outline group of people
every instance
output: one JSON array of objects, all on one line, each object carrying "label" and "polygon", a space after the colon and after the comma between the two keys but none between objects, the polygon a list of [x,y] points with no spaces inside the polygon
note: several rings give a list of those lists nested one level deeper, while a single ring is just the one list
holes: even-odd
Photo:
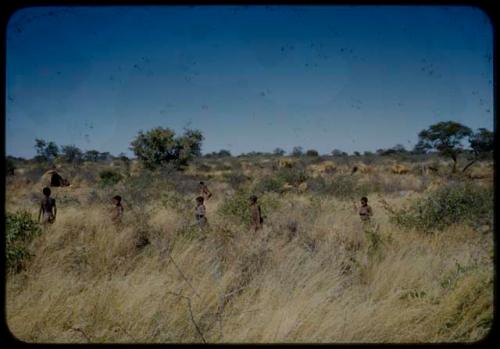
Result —
[{"label": "group of people", "polygon": [[[44,196],[41,201],[40,210],[39,208],[38,222],[45,224],[49,223],[51,224],[55,222],[57,213],[57,208],[55,199],[51,197],[51,189],[48,187],[44,187],[42,191]],[[111,211],[111,221],[116,224],[122,223],[121,222],[124,210],[121,202],[122,198],[118,194],[112,198],[113,208]]]},{"label": "group of people", "polygon": [[[197,225],[201,227],[208,227],[208,221],[206,215],[206,208],[204,204],[209,199],[213,196],[212,195],[207,186],[202,180],[199,184],[199,195],[196,199],[195,216]],[[251,214],[251,228],[255,231],[262,229],[263,219],[260,205],[258,204],[258,200],[257,196],[253,195],[249,199],[250,208]]]},{"label": "group of people", "polygon": [[[196,198],[195,214],[196,224],[202,228],[208,227],[208,220],[206,216],[206,211],[205,202],[211,198],[212,194],[204,182],[200,180],[198,189],[200,194]],[[42,218],[42,224],[54,223],[57,215],[57,209],[55,199],[51,197],[51,189],[46,186],[43,190],[44,197],[41,201],[41,204],[39,212],[38,221]],[[263,223],[263,218],[260,205],[258,203],[258,199],[256,195],[249,196],[249,201],[251,216],[251,228],[255,231],[262,229]],[[111,213],[111,221],[115,224],[120,224],[123,216],[124,209],[121,203],[122,197],[117,195],[112,198],[113,206]],[[369,222],[370,218],[373,214],[372,208],[368,205],[368,201],[367,197],[362,197],[359,208],[354,202],[354,207],[363,222]]]}]

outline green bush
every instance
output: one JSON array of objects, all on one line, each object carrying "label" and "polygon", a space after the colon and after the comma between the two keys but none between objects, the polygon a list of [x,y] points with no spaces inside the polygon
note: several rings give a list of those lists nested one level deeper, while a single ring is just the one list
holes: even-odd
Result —
[{"label": "green bush", "polygon": [[18,272],[22,267],[23,263],[31,256],[28,250],[28,244],[34,237],[40,234],[41,230],[37,222],[32,219],[30,213],[25,211],[21,211],[13,214],[7,213],[6,218],[6,266],[8,270]]},{"label": "green bush", "polygon": [[282,191],[283,186],[285,182],[282,178],[278,178],[269,176],[268,177],[264,177],[258,181],[254,188],[254,192],[258,194],[261,194],[267,192],[272,192],[281,193]]},{"label": "green bush", "polygon": [[170,189],[170,186],[165,185],[163,180],[159,174],[143,168],[139,175],[130,176],[121,181],[119,185],[123,198],[129,205],[138,206],[144,205],[144,202],[159,199],[163,190]]},{"label": "green bush", "polygon": [[376,186],[365,184],[359,184],[355,178],[348,176],[337,176],[332,179],[326,179],[321,177],[309,178],[306,181],[309,191],[319,195],[331,195],[341,199],[348,199],[357,198],[366,195],[376,189]]},{"label": "green bush", "polygon": [[306,181],[308,190],[316,194],[324,194],[327,190],[327,181],[322,177],[311,177]]},{"label": "green bush", "polygon": [[359,187],[356,179],[350,176],[338,176],[334,178],[328,183],[327,188],[327,193],[332,195],[341,199],[350,199],[354,197],[358,197],[360,192],[360,188]]},{"label": "green bush", "polygon": [[281,168],[276,174],[276,180],[280,181],[284,184],[285,183],[295,186],[297,186],[306,181],[308,177],[304,169],[297,166],[293,168]]},{"label": "green bush", "polygon": [[[249,190],[244,189],[240,189],[232,196],[223,202],[219,208],[217,213],[221,216],[229,218],[237,222],[241,222],[249,226],[251,222],[251,216],[249,198],[252,194]],[[269,212],[278,208],[279,206],[279,202],[273,195],[263,195],[259,196],[258,203],[261,207],[261,212],[264,219],[264,224],[266,224],[266,218]]]},{"label": "green bush", "polygon": [[224,180],[234,189],[238,189],[242,187],[247,181],[248,179],[243,173],[239,172],[231,172],[233,173],[223,175]]},{"label": "green bush", "polygon": [[116,184],[121,181],[122,177],[123,176],[119,173],[115,171],[111,170],[104,170],[99,173],[100,180],[100,184],[103,186],[108,186]]},{"label": "green bush", "polygon": [[249,203],[250,191],[241,189],[236,192],[233,196],[224,201],[218,210],[218,213],[223,216],[229,217],[233,219],[241,221],[246,224],[250,224],[250,210]]},{"label": "green bush", "polygon": [[409,207],[393,211],[390,217],[391,221],[400,226],[408,228],[413,228],[427,233],[431,233],[435,231],[441,231],[445,228],[453,224],[460,223],[465,223],[471,226],[476,227],[486,224],[491,224],[493,217],[493,194],[491,190],[471,183],[458,183],[451,183],[432,192],[427,196],[416,201]]},{"label": "green bush", "polygon": [[199,130],[195,130],[185,129],[183,136],[176,136],[174,131],[170,128],[156,127],[144,133],[141,129],[137,136],[131,143],[131,148],[139,160],[149,169],[153,169],[160,165],[168,163],[172,163],[178,168],[185,166],[195,157],[201,156],[201,145],[204,137]]},{"label": "green bush", "polygon": [[193,211],[194,216],[194,209],[196,202],[190,199],[193,197],[180,194],[174,190],[166,190],[161,193],[161,202],[164,207],[175,210],[180,213],[190,212]]}]

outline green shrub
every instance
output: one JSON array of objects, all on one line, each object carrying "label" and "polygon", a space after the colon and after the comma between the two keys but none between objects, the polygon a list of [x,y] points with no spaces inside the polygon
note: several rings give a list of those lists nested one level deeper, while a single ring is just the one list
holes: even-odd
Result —
[{"label": "green shrub", "polygon": [[[222,216],[229,218],[237,222],[241,222],[249,226],[251,222],[251,216],[249,198],[252,194],[248,189],[240,189],[232,196],[223,202],[219,208],[217,213]],[[258,203],[261,207],[261,212],[264,219],[264,224],[266,224],[266,219],[269,212],[278,208],[279,206],[279,201],[273,195],[263,195],[259,196]]]},{"label": "green shrub", "polygon": [[284,184],[285,183],[295,186],[297,186],[304,182],[308,179],[305,169],[301,168],[297,164],[297,167],[291,168],[281,168],[276,174],[276,180],[280,181]]},{"label": "green shrub", "polygon": [[8,270],[18,272],[22,267],[23,263],[31,256],[28,250],[28,244],[34,237],[40,234],[41,230],[37,222],[32,219],[30,213],[25,211],[22,211],[12,214],[7,213],[6,218],[6,266]]},{"label": "green shrub", "polygon": [[115,171],[111,170],[104,170],[99,173],[100,180],[100,184],[103,186],[108,186],[116,184],[121,181],[122,177],[123,176],[119,173]]},{"label": "green shrub", "polygon": [[166,190],[161,192],[161,202],[165,208],[173,209],[180,213],[183,213],[193,211],[193,216],[194,214],[195,201],[193,199],[191,203],[191,196],[187,197],[173,190]]},{"label": "green shrub", "polygon": [[120,190],[123,194],[123,199],[130,205],[139,206],[151,200],[155,200],[160,198],[161,194],[164,190],[170,189],[170,186],[164,184],[165,181],[159,174],[143,168],[139,175],[131,176],[120,182]]},{"label": "green shrub", "polygon": [[306,180],[308,190],[316,194],[325,194],[327,191],[328,184],[326,180],[322,177],[312,177],[307,179],[307,182]]},{"label": "green shrub", "polygon": [[368,184],[359,184],[355,178],[348,176],[337,176],[331,179],[326,179],[322,177],[308,178],[306,182],[308,190],[319,195],[331,195],[341,199],[348,199],[357,198],[368,194],[376,189],[376,186]]},{"label": "green shrub", "polygon": [[350,199],[354,197],[359,197],[360,189],[357,183],[357,180],[350,176],[338,176],[334,178],[329,182],[327,188],[327,192],[332,195],[341,199]]},{"label": "green shrub", "polygon": [[220,207],[219,206],[218,212],[220,215],[229,217],[236,220],[239,220],[246,224],[250,224],[250,210],[249,203],[250,191],[241,189],[236,192],[233,196],[224,201]]},{"label": "green shrub", "polygon": [[240,188],[246,183],[248,179],[247,178],[243,173],[239,172],[231,172],[233,173],[223,175],[224,180],[234,189],[236,189],[236,190]]},{"label": "green shrub", "polygon": [[254,192],[258,194],[261,194],[267,192],[273,192],[278,193],[282,192],[283,184],[284,186],[285,182],[283,179],[269,176],[268,177],[264,177],[258,181],[254,188]]},{"label": "green shrub", "polygon": [[493,217],[493,194],[491,190],[471,183],[451,183],[432,192],[427,196],[416,201],[409,207],[393,211],[390,217],[391,221],[400,226],[408,228],[413,228],[428,233],[436,231],[440,231],[453,224],[461,223],[465,223],[475,227],[487,224],[491,224]]}]

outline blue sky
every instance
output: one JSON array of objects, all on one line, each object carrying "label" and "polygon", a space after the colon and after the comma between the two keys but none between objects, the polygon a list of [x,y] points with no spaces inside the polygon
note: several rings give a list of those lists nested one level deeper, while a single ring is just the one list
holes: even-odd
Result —
[{"label": "blue sky", "polygon": [[21,9],[11,17],[7,30],[6,154],[32,158],[35,138],[42,138],[62,145],[73,144],[84,150],[92,149],[133,155],[128,146],[139,130],[147,130],[157,126],[169,127],[180,133],[187,127],[200,129],[204,133],[203,153],[227,149],[235,155],[251,151],[271,151],[278,146],[290,152],[295,145],[327,153],[336,148],[351,153],[390,147],[400,143],[410,148],[417,142],[417,132],[437,121],[455,120],[475,129],[481,127],[493,130],[493,91],[492,28],[487,16],[475,7],[406,6],[164,6],[138,7],[45,7]]}]

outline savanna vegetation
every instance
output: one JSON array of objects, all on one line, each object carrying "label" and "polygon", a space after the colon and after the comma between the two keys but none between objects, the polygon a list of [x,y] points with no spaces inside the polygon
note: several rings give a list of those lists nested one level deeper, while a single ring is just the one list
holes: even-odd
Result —
[{"label": "savanna vegetation", "polygon": [[[30,160],[9,157],[6,178],[6,240],[7,264],[6,305],[7,323],[12,334],[22,341],[50,343],[196,343],[357,343],[474,342],[487,336],[493,322],[493,186],[492,137],[482,129],[476,133],[445,124],[420,133],[419,149],[405,150],[403,146],[351,155],[335,148],[330,155],[320,155],[316,150],[294,147],[288,157],[280,147],[268,154],[254,153],[235,157],[225,150],[201,156],[202,133],[188,130],[181,136],[162,128],[139,134],[131,146],[138,155],[136,159],[65,147],[61,153],[55,143],[36,140],[37,157]],[[44,182],[43,175],[53,164],[72,185],[51,188],[58,205],[57,222],[44,228],[35,223]],[[205,181],[213,194],[206,204],[209,227],[203,231],[194,225],[194,209],[199,181]],[[264,218],[263,230],[250,231],[248,196],[258,194]],[[117,194],[123,198],[124,211],[123,226],[113,226],[109,220],[110,199]],[[353,206],[366,195],[375,215],[369,224],[362,224]],[[469,135],[471,150],[460,144]]]}]

